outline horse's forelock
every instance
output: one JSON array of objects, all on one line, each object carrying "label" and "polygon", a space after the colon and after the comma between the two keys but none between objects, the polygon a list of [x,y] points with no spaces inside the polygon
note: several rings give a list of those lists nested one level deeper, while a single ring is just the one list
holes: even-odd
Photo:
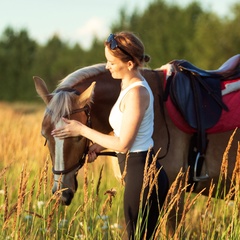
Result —
[{"label": "horse's forelock", "polygon": [[56,124],[61,118],[61,117],[66,116],[70,114],[72,110],[72,104],[73,98],[75,95],[73,92],[61,91],[58,92],[53,94],[53,96],[47,108],[50,113],[52,123]]}]

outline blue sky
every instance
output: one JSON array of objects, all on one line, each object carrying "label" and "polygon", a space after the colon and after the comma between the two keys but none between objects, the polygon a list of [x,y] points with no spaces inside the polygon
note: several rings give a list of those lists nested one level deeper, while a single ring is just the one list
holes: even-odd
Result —
[{"label": "blue sky", "polygon": [[[45,41],[55,34],[58,34],[61,39],[70,43],[74,43],[79,42],[82,47],[88,47],[91,43],[93,36],[97,36],[104,39],[109,33],[109,29],[113,22],[119,19],[119,10],[124,7],[130,15],[136,7],[141,11],[153,0],[43,0],[39,1],[35,0],[0,0],[0,34],[2,34],[6,27],[10,26],[14,28],[14,30],[26,29],[31,37],[41,43],[45,43]],[[222,16],[227,16],[231,5],[239,0],[199,0],[203,8],[218,13]],[[193,0],[164,0],[169,3],[175,3],[184,6],[188,5]]]}]

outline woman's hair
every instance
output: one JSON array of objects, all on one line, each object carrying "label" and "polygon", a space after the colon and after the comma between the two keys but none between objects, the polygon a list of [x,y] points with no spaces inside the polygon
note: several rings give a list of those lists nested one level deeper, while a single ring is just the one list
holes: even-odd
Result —
[{"label": "woman's hair", "polygon": [[132,60],[135,65],[135,67],[140,67],[144,65],[144,63],[146,63],[150,61],[150,56],[146,54],[145,54],[144,50],[145,52],[144,46],[142,42],[136,35],[131,32],[124,31],[115,34],[111,34],[105,42],[104,45],[107,46],[114,56],[120,59],[124,62],[126,62]]}]

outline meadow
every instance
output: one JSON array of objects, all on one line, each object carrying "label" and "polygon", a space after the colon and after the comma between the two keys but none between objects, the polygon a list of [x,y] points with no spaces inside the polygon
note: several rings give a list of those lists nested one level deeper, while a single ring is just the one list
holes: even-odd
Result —
[{"label": "meadow", "polygon": [[[122,205],[122,198],[124,189],[123,185],[114,175],[111,164],[111,159],[102,156],[93,163],[84,165],[78,174],[78,189],[70,206],[62,206],[59,201],[60,191],[53,195],[51,191],[52,183],[51,161],[48,150],[44,145],[44,140],[41,134],[41,122],[45,106],[36,104],[0,103],[0,197],[0,224],[1,232],[0,239],[13,239],[17,240],[24,239],[38,240],[47,239],[84,239],[88,240],[103,239],[126,239],[126,235]],[[240,180],[240,154],[238,151],[235,171],[231,192],[227,193],[223,200],[212,198],[211,191],[208,197],[194,194],[186,193],[184,211],[180,223],[171,239],[239,239],[240,233],[240,196],[239,192]],[[170,239],[166,234],[166,220],[172,205],[179,201],[178,192],[173,186],[169,192],[173,200],[165,206],[159,219],[160,223],[156,239]],[[235,198],[231,200],[233,193],[235,193]],[[186,185],[181,187],[186,190]],[[178,177],[181,178],[181,172]]]}]

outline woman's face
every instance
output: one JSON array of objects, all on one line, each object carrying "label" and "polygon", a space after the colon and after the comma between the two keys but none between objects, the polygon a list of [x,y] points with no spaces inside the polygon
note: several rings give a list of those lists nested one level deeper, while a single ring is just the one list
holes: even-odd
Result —
[{"label": "woman's face", "polygon": [[107,61],[106,68],[107,69],[109,70],[111,74],[114,79],[123,79],[126,74],[128,74],[128,63],[122,61],[118,58],[112,55],[112,52],[107,48],[109,47],[105,47],[105,56]]}]

